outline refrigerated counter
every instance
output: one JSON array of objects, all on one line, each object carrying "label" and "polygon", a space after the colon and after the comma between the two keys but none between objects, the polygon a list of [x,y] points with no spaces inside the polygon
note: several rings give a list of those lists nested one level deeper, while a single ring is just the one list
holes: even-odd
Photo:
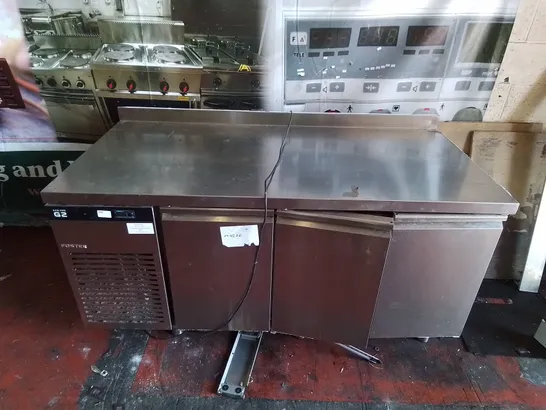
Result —
[{"label": "refrigerated counter", "polygon": [[[83,320],[90,325],[126,328],[273,331],[365,347],[368,338],[415,337],[447,337],[460,335],[508,215],[515,213],[519,205],[509,194],[436,129],[436,116],[373,115],[255,112],[122,108],[120,122],[41,192],[50,210],[53,228]],[[282,156],[264,199],[264,182],[277,162],[283,142]]]}]

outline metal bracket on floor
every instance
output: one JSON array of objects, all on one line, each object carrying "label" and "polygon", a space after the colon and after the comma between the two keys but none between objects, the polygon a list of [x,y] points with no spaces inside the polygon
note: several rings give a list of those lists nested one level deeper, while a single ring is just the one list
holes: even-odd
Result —
[{"label": "metal bracket on floor", "polygon": [[365,360],[370,363],[379,365],[383,363],[382,362],[379,358],[368,353],[351,345],[342,344],[340,343],[336,343],[337,345],[350,352]]},{"label": "metal bracket on floor", "polygon": [[233,346],[218,389],[218,394],[240,399],[244,398],[248,386],[259,349],[262,338],[262,332],[239,332]]}]

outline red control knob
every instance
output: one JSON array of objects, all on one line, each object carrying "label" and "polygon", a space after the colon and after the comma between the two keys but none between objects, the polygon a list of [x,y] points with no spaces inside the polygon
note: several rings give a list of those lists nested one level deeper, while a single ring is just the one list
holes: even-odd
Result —
[{"label": "red control knob", "polygon": [[111,90],[113,90],[115,89],[117,85],[115,80],[111,79],[108,79],[106,83],[107,87]]},{"label": "red control knob", "polygon": [[189,89],[189,85],[185,82],[181,82],[179,86],[179,88],[181,92],[183,95],[188,93]]},{"label": "red control knob", "polygon": [[165,81],[161,81],[159,84],[160,91],[163,93],[167,93],[170,87],[168,83]]},{"label": "red control knob", "polygon": [[136,91],[137,85],[136,87],[136,82],[133,80],[128,80],[126,83],[126,84],[128,91],[132,93]]}]

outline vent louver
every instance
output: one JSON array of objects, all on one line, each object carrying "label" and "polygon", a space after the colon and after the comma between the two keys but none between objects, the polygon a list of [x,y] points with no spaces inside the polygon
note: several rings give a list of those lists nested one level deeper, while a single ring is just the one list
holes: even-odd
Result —
[{"label": "vent louver", "polygon": [[170,324],[169,314],[165,299],[165,285],[162,274],[154,254],[104,253],[71,252],[70,257],[72,271],[82,307],[87,322],[91,324],[116,325],[120,326],[127,325],[134,328],[158,328]]}]

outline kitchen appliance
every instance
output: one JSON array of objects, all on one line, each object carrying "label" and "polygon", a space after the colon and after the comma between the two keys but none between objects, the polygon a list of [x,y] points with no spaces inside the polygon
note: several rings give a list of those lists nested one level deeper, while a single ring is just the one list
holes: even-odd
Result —
[{"label": "kitchen appliance", "polygon": [[384,113],[414,113],[425,112],[439,115],[442,120],[465,118],[480,118],[487,106],[513,25],[518,1],[503,2],[491,1],[479,4],[453,6],[453,2],[446,2],[445,6],[432,10],[423,9],[412,1],[400,6],[396,14],[386,13],[386,4],[366,1],[356,6],[337,6],[325,14],[322,7],[331,1],[318,1],[314,8],[300,7],[279,0],[275,3],[278,8],[278,21],[268,36],[274,56],[282,56],[283,61],[275,60],[285,69],[273,74],[273,89],[276,93],[271,99],[271,109],[279,109],[277,102],[281,102],[285,110],[320,111],[336,109],[342,112],[369,112],[380,110]]},{"label": "kitchen appliance", "polygon": [[52,218],[51,225],[54,231],[83,322],[87,325],[105,327],[147,329],[170,329],[171,325],[166,286],[157,234],[157,218],[152,207],[131,207],[55,206],[47,208]]},{"label": "kitchen appliance", "polygon": [[[518,203],[436,129],[436,116],[255,112],[212,110],[169,110],[126,107],[120,110],[121,121],[42,191],[42,198],[53,210],[54,230],[62,253],[69,245],[86,245],[87,252],[110,253],[152,253],[141,248],[134,250],[120,237],[157,239],[170,289],[173,328],[178,329],[276,331],[364,347],[369,337],[459,337],[500,235],[504,219],[518,210]],[[70,229],[70,239],[64,236],[72,222],[61,213],[69,206],[94,207],[93,219],[84,223],[96,232],[118,221],[118,236],[103,234],[108,240],[90,244],[88,230],[79,224]],[[113,211],[143,207],[154,210],[155,229],[130,225],[135,220],[116,219]],[[267,215],[264,208],[264,181],[275,165],[282,142],[286,143],[267,193]],[[73,267],[65,257],[66,269],[73,276]]]},{"label": "kitchen appliance", "polygon": [[154,107],[189,108],[198,108],[200,97],[200,83],[202,71],[202,66],[197,55],[190,49],[182,45],[144,44],[105,44],[91,62],[96,88],[96,93],[103,103],[110,122],[112,124],[119,122],[118,108],[125,106]]},{"label": "kitchen appliance", "polygon": [[140,15],[136,16],[126,16],[119,18],[100,17],[97,21],[97,25],[100,36],[104,43],[114,44],[121,43],[160,44],[179,44],[183,43],[185,29],[184,22],[166,17],[153,17]]},{"label": "kitchen appliance", "polygon": [[254,110],[264,109],[265,91],[265,74],[262,67],[263,59],[250,51],[250,47],[236,38],[227,37],[193,36],[189,47],[198,55],[203,65],[203,74],[201,78],[201,107],[207,109]]},{"label": "kitchen appliance", "polygon": [[21,18],[26,35],[41,34],[74,35],[86,34],[86,29],[83,20],[81,12],[74,11],[72,12],[57,13],[59,14],[45,12],[23,13]]},{"label": "kitchen appliance", "polygon": [[103,116],[101,108],[94,94],[94,82],[89,63],[97,49],[77,49],[45,48],[41,47],[31,52],[30,60],[31,68],[49,112],[51,120],[59,136],[70,139],[94,141],[105,133],[107,129],[106,122]]}]

